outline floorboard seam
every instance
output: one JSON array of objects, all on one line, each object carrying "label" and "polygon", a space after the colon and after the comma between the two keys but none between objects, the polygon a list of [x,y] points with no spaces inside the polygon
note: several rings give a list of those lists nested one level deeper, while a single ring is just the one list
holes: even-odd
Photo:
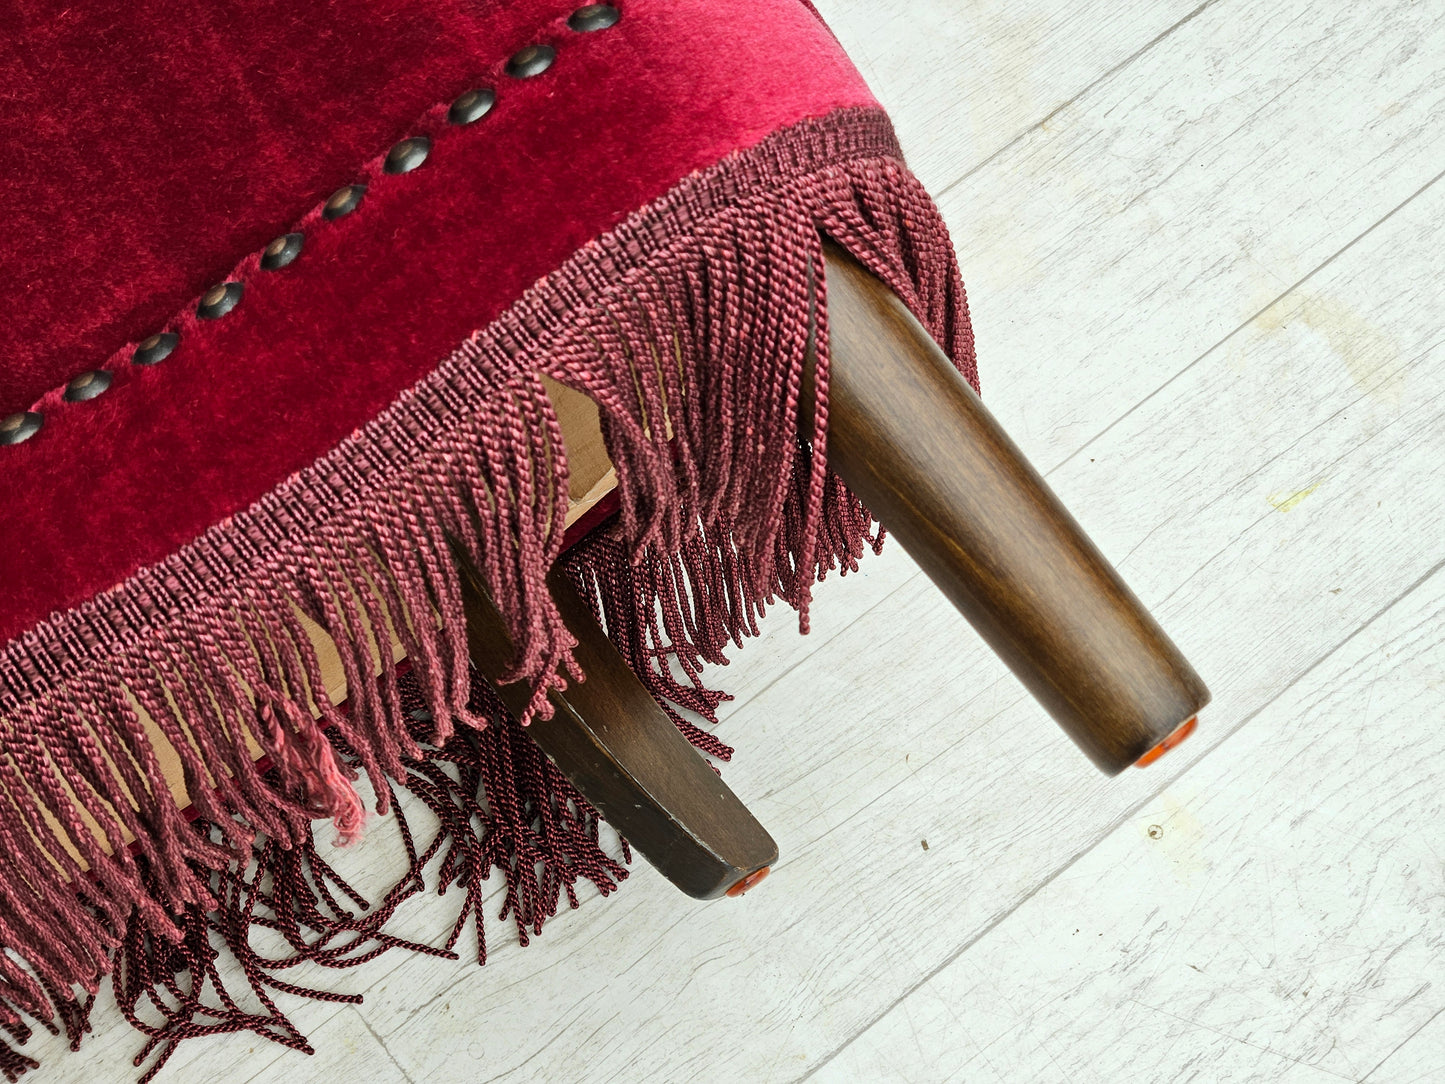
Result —
[{"label": "floorboard seam", "polygon": [[1077,102],[1096,88],[1130,65],[1141,56],[1220,0],[1205,0],[1200,5],[1161,32],[1136,51],[1094,79],[1068,99],[1047,113],[1043,118],[1025,128],[985,158],[956,178],[942,187],[935,195],[935,201],[940,201],[953,189],[981,170],[1033,132],[1044,126],[1057,115]]},{"label": "floorboard seam", "polygon": [[368,1032],[381,1048],[388,1058],[396,1067],[408,1084],[416,1084],[411,1076],[390,1051],[386,1044],[373,1028],[363,1014],[358,1011],[356,1015]]},{"label": "floorboard seam", "polygon": [[1360,1079],[1359,1084],[1363,1084],[1391,1059],[1395,1054],[1424,1030],[1445,1012],[1444,1007],[1430,1017],[1396,1046],[1367,1073]]},{"label": "floorboard seam", "polygon": [[1035,896],[1069,870],[1142,810],[1154,802],[1205,757],[1213,754],[1246,725],[1280,699],[1310,674],[1445,568],[1445,558],[1434,565],[1342,639],[1326,650],[1263,703],[1244,717],[1201,756],[1183,766],[1152,793],[1129,807],[1111,822],[1086,846],[1063,863],[910,987],[801,1077],[794,1078],[800,1084],[816,1075],[854,1042],[920,989],[945,970]]},{"label": "floorboard seam", "polygon": [[1333,264],[1342,256],[1426,192],[1445,176],[1443,169],[1383,216],[1266,304],[1188,364],[1169,377],[1160,385],[1125,411],[1054,466],[1043,473],[1046,478],[1063,467],[1187,373],[1239,335],[1273,307]]}]

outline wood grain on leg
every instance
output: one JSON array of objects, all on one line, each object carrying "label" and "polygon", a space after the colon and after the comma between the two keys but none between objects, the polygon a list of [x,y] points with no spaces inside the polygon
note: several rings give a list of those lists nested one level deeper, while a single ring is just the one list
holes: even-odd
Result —
[{"label": "wood grain on leg", "polygon": [[829,245],[827,267],[831,346],[829,462],[1066,731],[1103,771],[1112,775],[1143,758],[1188,724],[1210,698],[1202,681],[902,302],[842,250]]},{"label": "wood grain on leg", "polygon": [[[684,737],[629,668],[597,624],[587,604],[563,576],[554,572],[548,584],[567,624],[579,641],[575,654],[588,679],[551,694],[554,716],[531,721],[527,732],[608,822],[683,892],[701,899],[740,894],[757,883],[777,858],[777,846],[769,834]],[[462,566],[470,652],[474,663],[494,684],[508,664],[513,650],[501,618],[472,569]],[[529,691],[521,683],[496,686],[514,714],[523,710]]]}]

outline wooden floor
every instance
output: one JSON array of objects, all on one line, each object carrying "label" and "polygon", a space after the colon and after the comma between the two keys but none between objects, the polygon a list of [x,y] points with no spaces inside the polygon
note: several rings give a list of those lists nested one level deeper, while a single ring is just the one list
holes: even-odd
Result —
[{"label": "wooden floor", "polygon": [[[487,968],[396,955],[325,981],[367,997],[362,1007],[286,1001],[320,1052],[311,1059],[249,1037],[185,1044],[159,1079],[288,1084],[413,1081],[1124,1081],[1445,1082],[1445,183],[1445,21],[1439,0],[889,0],[817,0],[897,123],[911,163],[942,204],[969,284],[986,400],[1203,674],[1216,695],[1195,737],[1151,769],[1103,780],[897,549],[820,592],[811,637],[782,611],[718,679],[735,694],[720,734],[740,749],[725,777],[777,837],[783,858],[768,882],[740,902],[693,903],[641,864],[617,896],[560,917],[525,951],[496,927]],[[125,1079],[138,1037],[108,1010],[80,1055],[41,1042],[42,1080]],[[422,934],[451,919],[455,899],[412,911]],[[384,834],[344,860],[373,864]]]}]

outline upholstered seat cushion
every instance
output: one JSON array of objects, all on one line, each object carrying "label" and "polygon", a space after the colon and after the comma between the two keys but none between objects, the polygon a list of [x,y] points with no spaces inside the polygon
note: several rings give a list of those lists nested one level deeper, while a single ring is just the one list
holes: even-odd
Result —
[{"label": "upholstered seat cushion", "polygon": [[[0,271],[0,416],[30,409],[44,415],[44,431],[0,457],[7,509],[0,643],[162,559],[332,449],[573,253],[692,173],[797,121],[873,100],[828,31],[799,0],[620,0],[616,26],[584,33],[567,27],[575,3],[491,0],[330,5],[270,3],[232,5],[144,0],[126,5],[22,4],[24,22],[0,37],[5,95],[0,131],[9,162],[0,176],[0,210],[13,241]],[[193,309],[207,288],[227,280],[244,285],[241,303],[223,320],[199,321]],[[401,176],[382,172],[391,145],[417,135],[433,140],[425,165]],[[494,88],[497,105],[472,125],[448,124],[451,102],[475,88]],[[280,272],[259,269],[262,247],[290,230],[304,234],[302,256]],[[552,67],[529,79],[507,75],[509,57],[539,43],[556,49]],[[96,368],[113,374],[108,391],[82,404],[61,401],[68,380]],[[163,330],[180,334],[179,347],[159,366],[132,365],[137,344]],[[320,206],[341,185],[368,186],[356,212],[327,223]]]}]

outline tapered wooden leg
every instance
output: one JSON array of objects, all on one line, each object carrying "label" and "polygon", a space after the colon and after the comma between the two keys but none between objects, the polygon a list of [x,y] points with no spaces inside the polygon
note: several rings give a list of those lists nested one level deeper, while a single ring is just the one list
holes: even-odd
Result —
[{"label": "tapered wooden leg", "polygon": [[829,459],[832,466],[1092,760],[1110,775],[1185,737],[1210,695],[1203,682],[900,300],[842,250],[829,244],[826,250],[831,354]]},{"label": "tapered wooden leg", "polygon": [[[684,737],[634,675],[597,624],[587,604],[561,574],[552,575],[549,586],[567,624],[579,642],[575,653],[587,679],[551,696],[554,716],[530,722],[528,733],[592,805],[669,880],[691,896],[705,899],[740,894],[761,880],[778,855],[775,841]],[[471,568],[462,568],[470,653],[474,664],[494,683],[504,671],[513,651],[502,620]],[[519,715],[527,701],[527,689],[514,684],[497,686],[504,701]]]}]

